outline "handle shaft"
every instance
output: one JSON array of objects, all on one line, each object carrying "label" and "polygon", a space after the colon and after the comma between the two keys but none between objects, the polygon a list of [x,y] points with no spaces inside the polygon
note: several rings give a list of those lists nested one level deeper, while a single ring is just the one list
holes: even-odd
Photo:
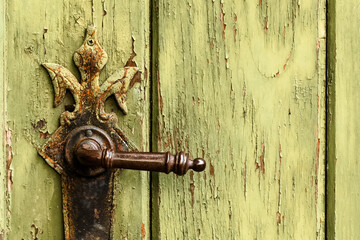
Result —
[{"label": "handle shaft", "polygon": [[109,149],[101,149],[98,144],[91,143],[94,140],[87,140],[78,146],[75,152],[77,160],[83,165],[93,167],[116,168],[133,169],[168,173],[173,172],[178,175],[184,175],[189,169],[193,169],[195,171],[204,171],[206,164],[203,159],[198,158],[194,160],[189,160],[189,155],[183,152],[173,155],[168,152],[164,153],[127,152],[114,152]]}]

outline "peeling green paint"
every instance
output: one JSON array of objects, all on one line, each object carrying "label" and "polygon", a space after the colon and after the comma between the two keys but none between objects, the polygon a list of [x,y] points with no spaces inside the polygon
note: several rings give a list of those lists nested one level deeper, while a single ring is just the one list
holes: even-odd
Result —
[{"label": "peeling green paint", "polygon": [[[128,95],[129,115],[120,119],[119,124],[141,150],[148,150],[149,144],[150,98],[149,94],[150,48],[150,23],[153,31],[153,130],[153,150],[187,150],[208,160],[208,167],[205,173],[188,175],[182,178],[170,175],[153,174],[152,223],[153,239],[325,239],[325,176],[325,145],[327,151],[327,238],[332,239],[352,239],[359,235],[355,220],[359,214],[357,191],[358,174],[357,153],[357,65],[357,49],[358,35],[354,28],[359,22],[356,5],[352,2],[330,0],[325,10],[325,0],[281,1],[260,0],[256,1],[169,1],[157,0],[152,2],[145,0],[119,2],[114,0],[82,1],[2,1],[0,5],[0,71],[3,77],[0,83],[0,95],[2,163],[0,170],[0,239],[62,239],[62,225],[60,179],[36,153],[36,148],[42,145],[59,124],[58,117],[64,109],[73,107],[73,99],[67,93],[62,107],[52,108],[53,89],[45,71],[39,64],[47,61],[63,63],[79,79],[79,75],[72,61],[72,54],[83,40],[81,33],[93,21],[99,28],[100,41],[109,54],[109,63],[100,79],[100,83],[131,58],[139,67],[143,74],[139,83],[134,83]],[[133,171],[123,171],[117,176],[116,197],[116,213],[114,239],[150,239],[149,204],[149,174]],[[328,94],[327,125],[327,146],[325,142],[325,66],[327,69]],[[106,112],[116,110],[114,100],[110,99],[106,104]],[[328,13],[327,40],[325,15],[326,9]],[[155,18],[150,20],[150,4]],[[325,65],[325,49],[328,57]]]},{"label": "peeling green paint", "polygon": [[[123,3],[114,0],[98,1],[42,1],[34,0],[25,2],[16,0],[0,2],[7,7],[1,9],[0,33],[6,36],[7,54],[0,66],[1,73],[6,73],[6,88],[1,87],[6,93],[7,112],[1,116],[6,116],[6,129],[12,133],[11,141],[12,163],[12,182],[8,205],[0,196],[0,214],[6,218],[0,217],[0,231],[5,227],[4,239],[62,239],[63,231],[60,178],[43,160],[36,151],[59,125],[59,116],[64,110],[73,108],[73,100],[70,94],[66,94],[64,101],[57,109],[53,107],[54,92],[46,71],[40,64],[44,62],[62,62],[79,80],[79,74],[72,60],[73,53],[82,42],[87,25],[93,22],[98,28],[101,44],[106,50],[109,56],[109,61],[100,78],[100,84],[120,67],[124,66],[135,50],[136,54],[133,59],[142,73],[141,80],[133,84],[127,96],[129,111],[128,116],[123,116],[116,107],[113,98],[105,103],[106,112],[117,111],[119,118],[119,125],[140,149],[147,150],[149,145],[148,111],[149,107],[148,80],[144,70],[149,67],[149,48],[145,48],[149,43],[149,2],[145,0],[134,1]],[[117,177],[114,239],[120,239],[127,235],[130,239],[140,238],[146,232],[145,240],[149,238],[149,191],[148,174],[131,171],[122,171]],[[0,191],[8,187],[3,179],[5,168],[1,168],[0,173],[1,184]],[[2,99],[1,91],[0,96],[0,111],[3,112]],[[2,144],[3,153],[7,153],[6,144]],[[0,39],[0,49],[4,46],[3,38]],[[3,24],[8,25],[5,30]],[[4,133],[2,139],[6,140]]]},{"label": "peeling green paint", "polygon": [[234,1],[230,0],[216,1],[178,1],[158,0],[154,10],[154,16],[158,16],[158,29],[156,41],[159,49],[154,49],[155,69],[158,78],[154,77],[154,127],[156,149],[177,151],[183,149],[199,156],[203,155],[209,164],[205,173],[196,173],[180,178],[169,175],[154,174],[153,193],[153,235],[155,239],[325,239],[324,149],[325,145],[325,1]]}]

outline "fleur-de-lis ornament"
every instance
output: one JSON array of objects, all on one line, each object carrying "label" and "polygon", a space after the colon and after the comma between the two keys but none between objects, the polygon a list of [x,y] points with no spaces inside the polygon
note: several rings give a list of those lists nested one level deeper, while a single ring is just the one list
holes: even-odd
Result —
[{"label": "fleur-de-lis ornament", "polygon": [[[78,81],[70,71],[61,65],[53,63],[44,63],[43,65],[50,75],[54,87],[55,97],[54,106],[59,106],[62,102],[68,89],[73,95],[75,102],[75,108],[73,112],[66,111],[61,114],[60,121],[61,125],[51,136],[42,148],[38,150],[40,154],[50,166],[54,168],[61,176],[62,183],[65,239],[110,239],[111,232],[113,185],[114,173],[118,170],[98,168],[79,168],[67,159],[71,159],[66,152],[66,142],[74,129],[79,129],[83,126],[94,126],[94,129],[102,129],[98,134],[102,132],[111,137],[112,143],[111,147],[116,151],[126,151],[133,150],[128,143],[127,139],[117,125],[118,120],[115,113],[105,113],[104,104],[109,95],[114,95],[119,106],[125,115],[128,111],[126,101],[126,95],[131,80],[138,71],[137,67],[127,67],[115,71],[100,87],[99,82],[100,73],[108,58],[107,54],[97,40],[95,27],[91,25],[87,29],[86,37],[82,45],[74,54],[74,61],[81,74],[81,81]],[[85,132],[91,137],[92,132]]]},{"label": "fleur-de-lis ornament", "polygon": [[55,143],[59,145],[58,139],[62,139],[73,129],[82,125],[93,125],[107,130],[111,136],[116,135],[122,145],[126,145],[126,138],[117,126],[117,117],[115,113],[105,113],[104,106],[106,100],[109,96],[114,95],[118,105],[124,114],[128,113],[126,101],[127,91],[131,80],[138,71],[138,67],[126,67],[115,71],[100,87],[99,82],[100,73],[108,59],[108,55],[97,40],[96,29],[92,24],[87,29],[86,37],[82,45],[74,54],[74,61],[80,72],[81,76],[81,82],[79,82],[73,74],[66,68],[58,64],[52,63],[43,63],[52,80],[55,94],[54,106],[56,107],[61,104],[65,96],[67,88],[72,94],[75,101],[75,109],[71,112],[67,111],[63,112],[60,118],[61,127],[53,134],[40,153],[52,167],[53,167],[61,174],[64,167],[63,158],[53,154],[54,151],[58,151],[59,146],[54,146]]},{"label": "fleur-de-lis ornament", "polygon": [[51,63],[44,63],[43,66],[48,70],[53,82],[55,93],[55,108],[61,103],[65,97],[66,89],[70,90],[74,97],[75,103],[75,109],[73,112],[65,111],[61,117],[61,125],[68,124],[85,111],[92,111],[96,110],[96,115],[100,121],[107,122],[107,121],[118,122],[114,113],[108,114],[104,112],[104,104],[106,100],[110,95],[114,94],[118,104],[122,111],[126,114],[128,113],[126,102],[126,95],[130,81],[138,70],[136,67],[126,67],[115,72],[99,87],[99,79],[100,73],[108,59],[107,54],[98,42],[96,35],[96,30],[94,26],[89,26],[87,30],[87,34],[84,42],[80,48],[74,53],[74,61],[81,74],[81,84],[69,70],[59,64]]}]

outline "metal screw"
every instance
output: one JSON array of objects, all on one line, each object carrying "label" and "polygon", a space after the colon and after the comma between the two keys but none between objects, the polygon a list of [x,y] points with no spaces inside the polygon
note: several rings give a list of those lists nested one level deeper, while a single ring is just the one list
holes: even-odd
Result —
[{"label": "metal screw", "polygon": [[85,134],[87,137],[91,137],[93,134],[93,132],[89,129],[87,130],[86,130]]}]

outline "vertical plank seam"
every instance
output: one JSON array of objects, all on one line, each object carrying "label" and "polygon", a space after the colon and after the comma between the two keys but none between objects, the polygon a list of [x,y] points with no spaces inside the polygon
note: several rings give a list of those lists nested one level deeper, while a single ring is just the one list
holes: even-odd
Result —
[{"label": "vertical plank seam", "polygon": [[331,240],[335,239],[335,189],[335,168],[334,159],[330,158],[336,156],[332,155],[336,152],[334,142],[333,144],[335,133],[335,124],[331,124],[336,120],[335,117],[336,113],[333,111],[335,108],[335,70],[333,64],[336,57],[335,41],[336,39],[335,22],[336,18],[334,8],[335,4],[335,0],[327,0],[326,3],[326,87],[326,105],[325,109],[326,119],[325,127],[326,131],[326,147],[325,162],[326,166],[325,177],[325,189],[326,187],[325,196],[325,239]]},{"label": "vertical plank seam", "polygon": [[[149,145],[150,151],[157,151],[156,136],[158,133],[157,124],[153,122],[158,120],[158,112],[155,112],[157,108],[156,109],[157,99],[156,94],[157,90],[156,86],[158,73],[158,43],[157,39],[158,35],[158,14],[156,10],[159,1],[155,0],[150,2],[149,10],[150,12],[149,17],[150,21],[149,32],[150,30],[149,36],[150,48],[149,52],[150,56],[150,69],[149,73],[150,87],[149,100],[150,98],[149,117],[149,127],[150,131],[149,136]],[[155,214],[156,208],[154,207],[156,203],[156,198],[157,194],[154,188],[156,181],[157,176],[156,173],[150,173],[149,186],[149,221],[150,239],[154,239],[154,228]]]}]

